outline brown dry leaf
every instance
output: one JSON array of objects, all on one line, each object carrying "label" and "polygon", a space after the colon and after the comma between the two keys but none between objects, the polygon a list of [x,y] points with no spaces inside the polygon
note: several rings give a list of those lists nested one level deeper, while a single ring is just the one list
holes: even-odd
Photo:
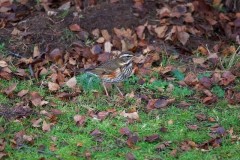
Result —
[{"label": "brown dry leaf", "polygon": [[182,142],[181,145],[181,147],[180,147],[182,151],[188,151],[192,148],[191,147],[188,143],[189,142]]},{"label": "brown dry leaf", "polygon": [[30,95],[30,99],[33,105],[36,106],[41,106],[42,100],[42,98],[38,92],[31,92]]},{"label": "brown dry leaf", "polygon": [[95,29],[91,32],[92,34],[93,35],[98,38],[100,34],[100,33],[99,29]]},{"label": "brown dry leaf", "polygon": [[8,72],[1,70],[0,71],[0,78],[2,78],[6,80],[11,80],[12,78],[12,74]]},{"label": "brown dry leaf", "polygon": [[86,151],[84,154],[84,155],[87,160],[91,160],[91,152],[90,151]]},{"label": "brown dry leaf", "polygon": [[133,133],[128,129],[130,128],[124,127],[122,129],[121,127],[119,131],[121,135],[124,135],[129,136]]},{"label": "brown dry leaf", "polygon": [[75,76],[73,77],[66,82],[66,85],[70,88],[74,89],[76,87],[77,81]]},{"label": "brown dry leaf", "polygon": [[4,152],[0,152],[0,159],[1,159],[8,156],[8,154]]},{"label": "brown dry leaf", "polygon": [[215,96],[207,96],[209,97],[205,97],[203,100],[203,103],[209,105],[216,102],[217,101],[217,97]]},{"label": "brown dry leaf", "polygon": [[81,115],[75,115],[74,117],[74,121],[75,121],[77,126],[83,126],[84,125],[86,121],[86,117]]},{"label": "brown dry leaf", "polygon": [[139,39],[144,39],[145,38],[144,34],[143,34],[146,27],[145,25],[141,25],[136,28],[136,32],[138,36]]},{"label": "brown dry leaf", "polygon": [[51,91],[56,91],[60,89],[60,87],[57,83],[49,82],[48,83],[48,89]]},{"label": "brown dry leaf", "polygon": [[177,35],[178,40],[184,45],[186,44],[190,36],[187,32],[181,31],[183,32],[178,32]]},{"label": "brown dry leaf", "polygon": [[201,121],[205,121],[207,118],[205,114],[199,113],[201,114],[197,114],[195,115],[198,120]]},{"label": "brown dry leaf", "polygon": [[49,148],[49,150],[53,152],[57,150],[56,146],[58,145],[54,144],[51,144]]},{"label": "brown dry leaf", "polygon": [[28,75],[24,69],[22,69],[18,68],[16,72],[13,74],[23,77],[27,77]]},{"label": "brown dry leaf", "polygon": [[166,149],[168,147],[169,147],[172,142],[170,141],[164,141],[164,142],[158,145],[157,145],[155,149],[158,151],[162,151]]},{"label": "brown dry leaf", "polygon": [[154,106],[155,108],[160,109],[165,107],[169,104],[168,100],[164,99],[159,99],[155,102]]},{"label": "brown dry leaf", "polygon": [[48,124],[44,119],[42,126],[42,130],[46,132],[49,132],[51,130],[50,126],[51,128],[51,124]]},{"label": "brown dry leaf", "polygon": [[130,113],[126,113],[125,110],[120,113],[121,116],[135,120],[139,120],[139,116],[137,111],[135,112]]},{"label": "brown dry leaf", "polygon": [[129,152],[129,153],[126,154],[126,160],[136,160],[136,159],[133,154]]},{"label": "brown dry leaf", "polygon": [[227,71],[222,74],[222,78],[220,82],[220,85],[224,85],[225,86],[233,82],[236,78],[237,77],[233,75],[230,71]]},{"label": "brown dry leaf", "polygon": [[144,63],[146,59],[147,58],[143,55],[139,55],[141,56],[133,57],[133,62],[137,64],[142,63]]},{"label": "brown dry leaf", "polygon": [[106,41],[110,41],[111,39],[111,37],[107,30],[103,29],[105,30],[101,30],[101,33],[103,37]]},{"label": "brown dry leaf", "polygon": [[3,67],[1,68],[6,67],[9,65],[5,62],[5,61],[1,60],[0,63],[0,67]]},{"label": "brown dry leaf", "polygon": [[192,73],[188,73],[184,80],[184,82],[188,85],[193,86],[191,85],[196,85],[198,83],[198,79],[196,75],[197,74],[195,74],[191,72]]},{"label": "brown dry leaf", "polygon": [[25,95],[30,91],[28,90],[21,90],[20,93],[19,91],[17,95],[20,97],[23,97]]},{"label": "brown dry leaf", "polygon": [[134,134],[133,134],[131,135],[130,135],[127,141],[127,143],[128,147],[133,148],[135,145],[139,140],[139,139],[138,135]]},{"label": "brown dry leaf", "polygon": [[49,56],[50,60],[59,64],[62,64],[63,62],[62,63],[63,59],[62,60],[63,56],[63,52],[58,48],[56,48],[52,50],[49,54]]},{"label": "brown dry leaf", "polygon": [[83,145],[83,143],[82,142],[78,142],[77,145],[77,147],[82,147]]},{"label": "brown dry leaf", "polygon": [[169,124],[167,125],[172,125],[174,122],[172,119],[167,122]]},{"label": "brown dry leaf", "polygon": [[9,87],[4,90],[4,92],[6,95],[11,97],[12,95],[13,97],[13,92],[16,88],[17,87],[17,83],[15,83],[9,86]]},{"label": "brown dry leaf", "polygon": [[31,144],[33,144],[33,140],[34,140],[33,136],[29,135],[23,135],[23,140]]},{"label": "brown dry leaf", "polygon": [[97,114],[98,119],[103,120],[109,115],[109,112],[105,111],[102,111]]},{"label": "brown dry leaf", "polygon": [[162,27],[158,27],[153,30],[157,33],[158,38],[164,38],[167,30],[169,28],[166,26],[160,26]]},{"label": "brown dry leaf", "polygon": [[34,47],[33,56],[33,58],[40,56],[40,53],[39,48],[36,44]]},{"label": "brown dry leaf", "polygon": [[219,6],[221,4],[222,0],[213,0],[213,2],[212,2],[214,6]]},{"label": "brown dry leaf", "polygon": [[203,55],[208,55],[209,54],[207,49],[205,47],[201,46],[199,46],[197,50],[199,52]]},{"label": "brown dry leaf", "polygon": [[223,50],[222,54],[225,56],[231,55],[236,52],[236,50],[235,46],[231,46]]},{"label": "brown dry leaf", "polygon": [[81,27],[77,24],[71,24],[69,27],[70,30],[74,32],[78,32],[81,31]]},{"label": "brown dry leaf", "polygon": [[210,89],[212,87],[212,83],[210,78],[203,76],[205,77],[203,77],[199,80],[200,84],[202,84],[205,88]]},{"label": "brown dry leaf", "polygon": [[96,41],[96,42],[101,44],[105,42],[105,41],[104,37],[99,37]]},{"label": "brown dry leaf", "polygon": [[207,59],[201,57],[199,58],[193,58],[193,60],[194,64],[198,64],[202,65],[206,60]]},{"label": "brown dry leaf", "polygon": [[159,141],[160,140],[160,136],[157,134],[152,134],[154,135],[146,136],[144,139],[144,141],[148,142],[152,142]]},{"label": "brown dry leaf", "polygon": [[108,41],[104,43],[104,51],[108,53],[111,53],[112,46],[113,46],[111,42]]},{"label": "brown dry leaf", "polygon": [[32,126],[38,128],[36,127],[41,127],[40,123],[43,121],[40,117],[38,120],[33,120],[32,122]]},{"label": "brown dry leaf", "polygon": [[13,36],[16,36],[21,34],[21,31],[16,28],[15,27],[11,33]]},{"label": "brown dry leaf", "polygon": [[4,139],[0,139],[0,152],[3,151],[4,151],[6,144],[5,140]]},{"label": "brown dry leaf", "polygon": [[184,16],[184,21],[187,23],[193,23],[194,22],[194,18],[193,18],[191,13],[186,13]]},{"label": "brown dry leaf", "polygon": [[187,125],[187,128],[191,130],[195,130],[193,131],[198,130],[199,127],[196,125]]}]

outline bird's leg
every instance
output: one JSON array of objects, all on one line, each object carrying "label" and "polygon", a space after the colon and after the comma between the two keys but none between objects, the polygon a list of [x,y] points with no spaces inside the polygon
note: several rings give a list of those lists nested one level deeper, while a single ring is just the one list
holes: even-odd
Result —
[{"label": "bird's leg", "polygon": [[117,89],[123,98],[124,95],[123,94],[117,85],[115,85]]},{"label": "bird's leg", "polygon": [[109,97],[109,95],[106,87],[104,82],[102,82],[105,92],[107,97]]}]

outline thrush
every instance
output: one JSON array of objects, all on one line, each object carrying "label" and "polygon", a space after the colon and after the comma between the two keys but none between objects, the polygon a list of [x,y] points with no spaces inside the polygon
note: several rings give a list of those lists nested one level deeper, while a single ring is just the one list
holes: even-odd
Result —
[{"label": "thrush", "polygon": [[[128,51],[124,52],[122,52],[117,58],[110,60],[102,64],[101,64],[93,69],[89,69],[85,71],[90,74],[100,78],[102,81],[102,82],[106,95],[109,96],[105,83],[111,83],[113,84],[121,82],[130,77],[133,71],[133,66],[132,61],[133,57],[132,52]],[[123,96],[123,94],[118,87],[118,86],[115,85],[121,95]]]}]

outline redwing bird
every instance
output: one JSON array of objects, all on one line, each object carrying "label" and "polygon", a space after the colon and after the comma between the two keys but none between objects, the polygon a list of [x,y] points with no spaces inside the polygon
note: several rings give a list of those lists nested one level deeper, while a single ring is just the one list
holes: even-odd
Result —
[{"label": "redwing bird", "polygon": [[[88,73],[90,73],[90,74],[100,78],[102,80],[103,86],[107,96],[109,96],[108,92],[106,88],[105,83],[117,83],[121,82],[130,77],[133,71],[133,66],[132,62],[133,56],[132,52],[128,51],[124,52],[122,52],[117,58],[110,60],[100,65],[93,69],[89,69],[85,71]],[[116,87],[122,96],[124,96],[123,95],[117,85]]]}]

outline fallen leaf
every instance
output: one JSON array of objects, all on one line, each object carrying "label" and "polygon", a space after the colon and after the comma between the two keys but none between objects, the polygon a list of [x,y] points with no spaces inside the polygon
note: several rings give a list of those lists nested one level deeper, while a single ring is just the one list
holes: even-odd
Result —
[{"label": "fallen leaf", "polygon": [[111,42],[108,41],[104,43],[104,51],[108,53],[111,53],[112,47],[113,46]]},{"label": "fallen leaf", "polygon": [[168,123],[168,125],[171,125],[175,122],[173,120],[169,120]]},{"label": "fallen leaf", "polygon": [[50,60],[59,64],[62,64],[63,62],[62,57],[63,59],[63,52],[58,48],[56,48],[52,50],[49,54],[49,56]]},{"label": "fallen leaf", "polygon": [[15,83],[9,86],[9,87],[4,90],[4,93],[8,96],[12,96],[13,95],[13,91],[16,89],[17,85],[17,83]]},{"label": "fallen leaf", "polygon": [[167,26],[160,26],[162,27],[158,27],[153,30],[157,33],[158,38],[163,38],[165,35],[168,28]]},{"label": "fallen leaf", "polygon": [[[96,41],[96,42],[101,44],[105,42],[105,41],[104,37],[99,37]],[[93,53],[94,53],[94,52],[93,51]]]},{"label": "fallen leaf", "polygon": [[71,24],[69,27],[70,30],[74,32],[78,32],[81,31],[81,27],[77,24]]},{"label": "fallen leaf", "polygon": [[186,44],[190,36],[187,32],[178,32],[177,35],[178,40],[184,45]]},{"label": "fallen leaf", "polygon": [[40,56],[40,54],[39,47],[36,45],[35,44],[33,54],[33,58],[35,58],[39,56]]},{"label": "fallen leaf", "polygon": [[83,126],[84,125],[86,121],[86,117],[81,115],[75,115],[74,117],[74,121],[75,121],[77,126]]},{"label": "fallen leaf", "polygon": [[166,133],[168,130],[166,127],[162,127],[158,130],[160,130],[160,132]]},{"label": "fallen leaf", "polygon": [[49,148],[49,150],[53,152],[57,150],[56,145],[57,144],[51,144]]},{"label": "fallen leaf", "polygon": [[131,135],[130,135],[127,141],[127,143],[128,147],[133,148],[135,145],[139,140],[139,139],[138,135],[134,134],[133,134]]},{"label": "fallen leaf", "polygon": [[187,125],[187,128],[191,130],[198,130],[199,127],[196,125]]},{"label": "fallen leaf", "polygon": [[5,62],[5,61],[1,60],[0,63],[0,67],[3,67],[1,68],[6,67],[9,65]]},{"label": "fallen leaf", "polygon": [[103,29],[105,30],[101,30],[101,33],[103,37],[106,41],[110,41],[111,39],[111,37],[107,30]]},{"label": "fallen leaf", "polygon": [[220,84],[225,86],[233,82],[236,78],[237,77],[233,75],[230,71],[227,71],[222,74],[222,78],[220,82]]},{"label": "fallen leaf", "polygon": [[0,78],[7,80],[11,80],[12,78],[12,74],[2,70],[0,70]]},{"label": "fallen leaf", "polygon": [[133,154],[129,152],[129,153],[126,154],[126,160],[135,160],[136,159]]},{"label": "fallen leaf", "polygon": [[215,103],[217,101],[217,97],[215,96],[207,96],[209,97],[205,97],[203,100],[203,103],[206,104],[210,105],[211,104]]},{"label": "fallen leaf", "polygon": [[153,134],[155,135],[146,136],[144,139],[144,141],[148,142],[152,142],[159,141],[160,140],[160,136],[157,134]]},{"label": "fallen leaf", "polygon": [[210,89],[212,87],[212,83],[210,78],[203,76],[205,77],[202,77],[199,81],[202,85],[208,89]]},{"label": "fallen leaf", "polygon": [[171,156],[176,157],[177,155],[178,150],[176,149],[175,149],[171,151],[170,154]]},{"label": "fallen leaf", "polygon": [[39,119],[35,120],[32,121],[32,126],[37,128],[42,126],[39,124],[43,121],[40,117]]},{"label": "fallen leaf", "polygon": [[138,112],[127,113],[124,111],[120,113],[121,116],[132,119],[137,120],[139,120],[139,117]]},{"label": "fallen leaf", "polygon": [[52,129],[50,127],[52,126],[49,124],[44,120],[42,126],[42,130],[46,132],[48,132]]},{"label": "fallen leaf", "polygon": [[158,151],[162,151],[166,149],[168,147],[169,147],[172,142],[170,141],[164,141],[164,142],[158,145],[157,145],[155,149]]},{"label": "fallen leaf", "polygon": [[8,156],[8,154],[4,152],[0,152],[0,159],[4,159],[3,158]]},{"label": "fallen leaf", "polygon": [[195,74],[191,72],[189,73],[188,73],[184,80],[185,83],[191,86],[194,85],[196,85],[198,83],[198,79],[196,75],[197,74]]},{"label": "fallen leaf", "polygon": [[30,90],[21,90],[20,93],[19,91],[17,95],[20,97],[22,97],[26,95],[29,91]]},{"label": "fallen leaf", "polygon": [[155,102],[154,107],[158,109],[166,107],[168,105],[168,101],[165,99],[159,99]]},{"label": "fallen leaf", "polygon": [[201,57],[199,58],[193,58],[193,60],[194,64],[198,64],[202,65],[206,60],[207,59]]},{"label": "fallen leaf", "polygon": [[199,113],[201,114],[197,114],[195,115],[198,120],[201,121],[205,121],[207,118],[205,114]]},{"label": "fallen leaf", "polygon": [[0,152],[4,151],[6,144],[5,140],[4,139],[0,139]]},{"label": "fallen leaf", "polygon": [[51,91],[56,91],[60,89],[60,87],[57,83],[49,82],[48,83],[48,89]]},{"label": "fallen leaf", "polygon": [[74,89],[76,87],[77,81],[75,76],[73,77],[66,82],[66,85],[70,88]]},{"label": "fallen leaf", "polygon": [[124,135],[129,136],[133,133],[128,129],[130,128],[124,127],[122,129],[121,127],[119,131],[121,135]]},{"label": "fallen leaf", "polygon": [[84,154],[84,155],[87,160],[91,160],[91,155],[90,151],[86,151]]},{"label": "fallen leaf", "polygon": [[103,120],[109,115],[109,112],[105,111],[102,111],[97,114],[98,119]]}]

